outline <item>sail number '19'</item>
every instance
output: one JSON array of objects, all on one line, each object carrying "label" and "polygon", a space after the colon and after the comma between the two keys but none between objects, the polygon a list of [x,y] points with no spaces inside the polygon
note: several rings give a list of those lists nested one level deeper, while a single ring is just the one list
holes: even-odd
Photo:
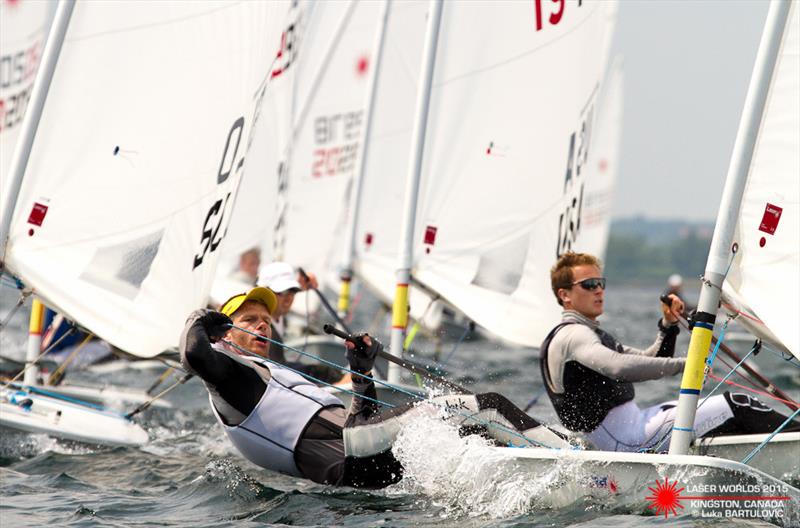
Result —
[{"label": "sail number '19'", "polygon": [[[201,265],[206,253],[215,251],[226,234],[227,229],[221,231],[231,193],[227,192],[226,197],[216,200],[207,213],[202,230],[200,243],[201,249],[194,258],[193,269]],[[244,163],[244,155],[237,161],[237,156],[244,129],[244,118],[240,117],[235,121],[228,134],[217,176],[217,185],[221,184],[227,181],[232,171],[236,173],[241,169]]]},{"label": "sail number '19'", "polygon": [[[536,21],[536,31],[539,31],[543,29],[543,4],[550,4],[551,9],[547,17],[549,24],[553,26],[558,25],[562,20],[565,10],[566,0],[534,0],[535,15]],[[582,6],[582,0],[578,0],[577,4],[578,8]]]}]

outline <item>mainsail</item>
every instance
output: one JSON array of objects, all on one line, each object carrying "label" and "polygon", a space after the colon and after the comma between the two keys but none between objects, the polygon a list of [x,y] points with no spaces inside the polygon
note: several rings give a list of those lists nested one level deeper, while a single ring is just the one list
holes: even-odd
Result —
[{"label": "mainsail", "polygon": [[19,133],[20,127],[31,92],[32,86],[47,36],[47,30],[52,17],[53,5],[45,2],[1,2],[0,7],[0,203],[4,203],[7,192],[9,166]]},{"label": "mainsail", "polygon": [[[591,227],[583,219],[589,193],[608,192],[590,161],[599,88],[605,72],[616,3],[565,3],[561,9],[544,7],[539,19],[529,4],[507,3],[445,3],[436,57],[414,239],[413,277],[501,339],[525,345],[537,345],[559,317],[549,284],[549,269],[559,254],[572,249],[603,254],[604,240],[589,231],[604,229],[599,208]],[[413,113],[413,96],[385,95],[415,87],[422,41],[400,48],[389,33],[386,51],[400,56],[393,61],[387,54],[386,73],[380,80],[370,156],[361,205],[359,274],[385,290],[393,287],[392,274],[396,267],[402,205]],[[426,5],[408,6],[402,21],[422,32]],[[485,34],[504,36],[490,39],[476,37]],[[399,23],[393,11],[390,27]]]},{"label": "mainsail", "polygon": [[302,60],[297,74],[296,111],[286,186],[279,189],[287,203],[276,225],[274,256],[317,273],[324,284],[328,275],[325,270],[333,271],[341,254],[350,187],[353,180],[362,147],[361,132],[365,119],[365,107],[369,73],[374,66],[373,45],[381,11],[380,2],[360,2],[351,6],[342,1],[318,4],[311,14],[301,53]]},{"label": "mainsail", "polygon": [[298,52],[302,44],[309,6],[309,2],[293,2],[288,13],[276,47],[274,61],[269,70],[268,89],[264,94],[258,119],[251,134],[249,150],[236,198],[236,206],[233,210],[225,239],[220,248],[221,253],[215,279],[212,283],[209,302],[213,305],[221,304],[231,296],[246,290],[251,286],[232,276],[239,263],[239,256],[245,251],[256,248],[262,251],[262,260],[268,259],[272,252],[274,224],[277,220],[278,190],[282,180],[286,175],[286,157],[292,137],[292,111],[295,93],[295,79],[298,66]]},{"label": "mainsail", "polygon": [[[364,170],[359,208],[359,221],[356,227],[355,247],[356,251],[354,267],[358,275],[387,306],[393,303],[397,249],[401,231],[402,210],[411,143],[416,96],[422,65],[422,56],[429,2],[421,0],[393,4],[386,28],[385,41],[380,73],[377,82],[372,119],[372,128],[367,147],[369,151]],[[430,306],[433,298],[420,288],[411,288],[409,300],[409,314],[426,326],[435,328],[440,320],[441,305]]]},{"label": "mainsail", "polygon": [[800,34],[800,11],[793,2],[770,89],[736,225],[734,240],[738,246],[723,292],[724,297],[740,314],[737,320],[771,344],[800,358],[800,332],[797,327],[800,316],[800,159]]},{"label": "mainsail", "polygon": [[[265,99],[263,114],[279,117],[274,124],[261,124],[254,136],[255,153],[248,160],[230,230],[230,238],[224,244],[225,266],[218,271],[211,299],[218,302],[241,290],[242,285],[225,279],[239,253],[251,247],[260,247],[262,263],[283,260],[317,274],[323,285],[337,264],[333,261],[341,252],[341,236],[348,206],[348,194],[361,148],[360,138],[364,117],[365,92],[368,74],[373,65],[372,44],[378,23],[380,4],[368,2],[337,2],[317,3],[301,2],[294,9],[292,32],[286,39],[293,59],[289,67],[276,72],[271,92]],[[295,305],[305,306],[305,299]]]},{"label": "mainsail", "polygon": [[176,344],[186,315],[206,302],[218,255],[217,248],[224,237],[262,98],[269,88],[270,74],[290,8],[289,2],[218,2],[99,3],[82,1],[75,6],[38,129],[13,217],[4,265],[47,302],[100,337],[137,356],[150,357]]}]

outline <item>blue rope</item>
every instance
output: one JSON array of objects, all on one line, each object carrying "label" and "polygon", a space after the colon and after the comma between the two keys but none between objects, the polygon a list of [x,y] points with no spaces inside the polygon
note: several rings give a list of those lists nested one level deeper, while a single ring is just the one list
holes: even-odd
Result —
[{"label": "blue rope", "polygon": [[762,348],[768,351],[772,354],[778,357],[792,366],[796,368],[800,368],[800,363],[796,362],[797,358],[790,354],[789,354],[788,358],[784,352],[772,349],[767,343],[762,342]]},{"label": "blue rope", "polygon": [[800,408],[799,408],[790,416],[774,431],[758,446],[749,453],[742,461],[742,463],[746,464],[758,453],[782,430],[800,413]]},{"label": "blue rope", "polygon": [[[312,381],[316,383],[330,387],[343,392],[351,394],[355,397],[359,397],[383,405],[394,408],[395,406],[389,403],[363,395],[349,389],[323,381],[311,375],[302,372],[293,368],[270,359],[251,352],[243,348],[228,340],[223,340],[221,341],[231,346],[237,350],[247,355],[256,357],[286,369]],[[365,378],[372,379],[365,376],[361,376]]]},{"label": "blue rope", "polygon": [[715,347],[712,352],[710,356],[707,358],[706,363],[708,369],[711,369],[714,361],[722,343],[724,338],[725,332],[729,321],[726,321],[721,328],[720,334]]},{"label": "blue rope", "polygon": [[[699,410],[716,390],[734,373],[757,348],[755,345],[741,360],[738,364],[733,367],[726,375],[703,399],[697,407]],[[670,437],[671,430],[661,440],[657,445],[655,449],[656,451],[660,450],[663,445]],[[721,333],[720,338],[714,351],[715,356],[716,352],[722,340],[723,333]],[[648,449],[643,447],[639,451],[645,451]],[[678,428],[672,427],[677,430]],[[679,429],[680,430],[687,430],[685,429]]]},{"label": "blue rope", "polygon": [[730,371],[722,379],[705,397],[697,408],[699,409],[718,388],[734,374],[734,373],[746,360],[757,348],[755,345]]},{"label": "blue rope", "polygon": [[[292,347],[283,343],[273,340],[262,335],[255,333],[234,325],[230,325],[230,327],[241,331],[272,343],[298,353],[299,354],[314,359],[319,362],[343,371],[351,373],[379,384],[388,388],[396,392],[400,392],[413,397],[420,397],[420,396],[390,383],[371,377],[362,374],[345,367],[324,359],[320,357]],[[286,366],[272,361],[274,363],[280,366]],[[253,355],[252,352],[247,351],[248,354]],[[256,354],[255,357],[263,357]],[[237,349],[242,350],[238,345]]]},{"label": "blue rope", "polygon": [[532,407],[536,404],[541,397],[546,391],[546,387],[542,387],[532,399],[531,399],[523,410],[525,412],[526,412]]},{"label": "blue rope", "polygon": [[[437,403],[422,396],[393,385],[362,374],[323,359],[314,355],[273,340],[231,324],[230,327],[273,343],[342,370],[348,372],[406,394],[412,397],[446,409],[451,412],[472,420],[481,425],[498,429],[519,437],[532,444],[551,449],[558,449],[529,438],[515,430],[509,429],[497,423],[481,420],[470,414],[464,413]],[[248,351],[228,340],[223,340],[223,342],[230,345],[239,351],[249,356],[255,357],[289,370],[303,377],[313,381],[353,395],[353,396],[369,400],[379,404],[395,408],[392,404],[368,397],[345,388],[328,383],[270,359]]]}]

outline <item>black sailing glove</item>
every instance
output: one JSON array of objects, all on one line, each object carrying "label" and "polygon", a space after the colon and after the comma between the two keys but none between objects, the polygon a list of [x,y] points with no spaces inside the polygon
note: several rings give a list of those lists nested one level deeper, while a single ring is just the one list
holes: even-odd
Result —
[{"label": "black sailing glove", "polygon": [[219,341],[227,332],[232,321],[228,316],[219,312],[205,309],[193,311],[187,320],[185,327],[180,340],[180,350],[182,358],[211,351],[211,343]]},{"label": "black sailing glove", "polygon": [[367,346],[363,338],[369,335],[365,333],[355,334],[355,348],[347,350],[346,356],[352,370],[362,374],[369,372],[373,367],[376,358],[379,352],[383,350],[383,346],[376,338],[369,336],[372,342],[372,346]]}]

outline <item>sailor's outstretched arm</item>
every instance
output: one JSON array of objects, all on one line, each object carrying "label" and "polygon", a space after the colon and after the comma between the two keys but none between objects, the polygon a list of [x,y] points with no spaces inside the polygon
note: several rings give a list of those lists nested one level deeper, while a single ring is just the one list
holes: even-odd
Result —
[{"label": "sailor's outstretched arm", "polygon": [[657,379],[670,375],[678,374],[684,368],[685,358],[673,358],[651,357],[640,355],[619,353],[603,345],[596,333],[584,325],[570,325],[558,333],[551,343],[549,353],[562,355],[558,362],[563,365],[570,361],[576,361],[597,372],[615,380],[633,382]]},{"label": "sailor's outstretched arm", "polygon": [[246,416],[257,403],[266,389],[266,383],[253,368],[248,367],[211,346],[211,339],[218,340],[227,330],[231,320],[223,314],[208,310],[197,310],[190,315],[181,336],[180,343],[181,362],[186,370],[200,377],[208,384],[227,402]]},{"label": "sailor's outstretched arm", "polygon": [[632,354],[651,357],[656,357],[663,358],[674,357],[676,342],[680,330],[676,323],[665,325],[662,319],[658,320],[658,331],[655,341],[648,347],[642,350],[626,346],[623,347],[626,354]]}]

